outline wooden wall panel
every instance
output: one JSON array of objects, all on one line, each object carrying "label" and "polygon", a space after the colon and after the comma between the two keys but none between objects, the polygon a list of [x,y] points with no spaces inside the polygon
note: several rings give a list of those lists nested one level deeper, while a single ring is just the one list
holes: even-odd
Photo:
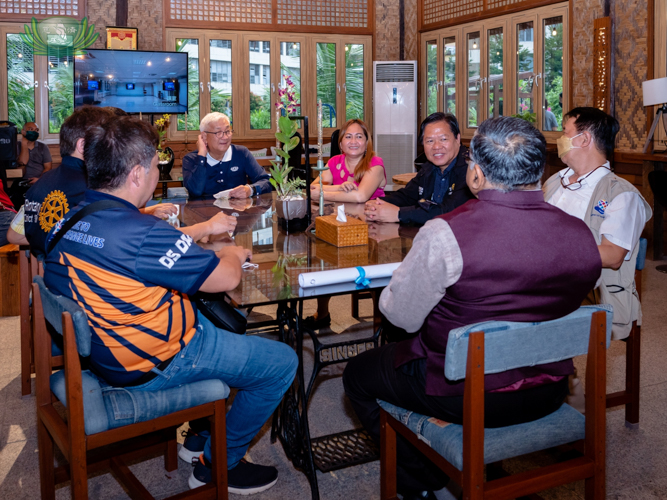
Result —
[{"label": "wooden wall panel", "polygon": [[138,44],[139,50],[163,50],[163,5],[161,0],[130,0],[128,7],[128,26],[134,27],[138,28]]},{"label": "wooden wall panel", "polygon": [[400,59],[400,35],[399,12],[399,0],[375,0],[375,52],[375,60],[380,61],[394,61]]},{"label": "wooden wall panel", "polygon": [[572,16],[570,20],[572,31],[573,56],[571,61],[572,75],[572,92],[570,102],[572,108],[580,106],[593,106],[593,67],[594,45],[594,20],[603,16],[603,0],[572,0]]},{"label": "wooden wall panel", "polygon": [[648,4],[647,0],[631,0],[633,1],[612,2],[612,12],[614,27],[615,70],[614,79],[615,115],[620,124],[620,130],[617,137],[616,148],[621,151],[641,151],[647,136],[646,127],[646,110],[643,106],[642,89],[642,82],[647,79],[647,60],[648,56],[647,37]]},{"label": "wooden wall panel", "polygon": [[88,2],[87,11],[88,22],[95,25],[95,31],[99,33],[99,37],[92,46],[92,48],[99,49],[104,49],[106,46],[106,26],[114,26],[116,17],[116,0],[98,0],[94,2]]},{"label": "wooden wall panel", "polygon": [[418,9],[417,2],[422,0],[404,0],[404,31],[405,35],[404,48],[404,60],[417,60],[418,58],[419,43],[418,30]]}]

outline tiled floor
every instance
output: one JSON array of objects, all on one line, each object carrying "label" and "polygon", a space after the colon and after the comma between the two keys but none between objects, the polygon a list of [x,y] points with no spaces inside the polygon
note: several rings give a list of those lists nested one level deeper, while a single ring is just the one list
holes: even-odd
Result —
[{"label": "tiled floor", "polygon": [[[617,409],[607,411],[607,498],[622,500],[667,499],[667,434],[664,430],[667,405],[667,274],[655,272],[655,263],[649,261],[644,272],[642,346],[642,388],[640,429],[635,431],[625,428],[623,410]],[[39,499],[39,477],[34,409],[34,397],[21,399],[19,382],[19,319],[14,318],[0,318],[0,499]],[[355,427],[353,413],[343,394],[340,378],[343,366],[339,365],[323,370],[310,405],[311,436],[319,436]],[[249,451],[252,461],[276,465],[280,475],[278,484],[266,492],[253,497],[259,499],[310,499],[310,491],[306,477],[288,462],[280,445],[270,443],[269,429],[266,425]],[[379,498],[379,463],[375,462],[325,474],[317,473],[322,500],[362,500]],[[132,466],[152,493],[161,499],[185,488],[192,467],[180,461],[178,471],[168,475],[164,470],[160,458]],[[323,342],[337,341],[368,328],[370,323],[356,321],[349,316],[349,297],[338,297],[331,302],[334,324],[320,333]],[[127,499],[126,494],[110,474],[104,474],[89,480],[90,499]],[[624,381],[624,343],[614,342],[608,354],[608,391],[621,389]],[[545,492],[543,496],[549,499],[583,499],[583,482]],[[510,462],[508,466],[516,471],[553,458],[547,454],[538,454]],[[69,498],[69,487],[63,486],[57,490],[57,499]],[[369,303],[362,303],[362,314],[370,315]],[[440,499],[452,498],[448,491],[437,492]],[[307,306],[307,314],[312,314],[313,300]],[[306,344],[305,351],[311,353],[310,345]]]}]

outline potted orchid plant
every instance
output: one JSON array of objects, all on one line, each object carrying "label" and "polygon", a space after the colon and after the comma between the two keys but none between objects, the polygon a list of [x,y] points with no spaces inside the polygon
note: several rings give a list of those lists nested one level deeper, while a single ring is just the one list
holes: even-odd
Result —
[{"label": "potted orchid plant", "polygon": [[160,180],[170,179],[170,173],[174,163],[175,156],[173,150],[169,147],[165,147],[164,144],[171,121],[171,115],[165,113],[161,118],[155,121],[154,124],[159,136],[158,151],[158,167],[160,171]]},{"label": "potted orchid plant", "polygon": [[298,123],[287,116],[281,116],[283,108],[287,115],[294,113],[297,109],[296,95],[294,89],[294,84],[288,76],[284,74],[285,86],[279,90],[279,100],[276,104],[276,113],[278,117],[278,131],[274,134],[281,146],[276,148],[276,160],[271,160],[270,181],[277,193],[278,202],[276,206],[278,217],[284,221],[289,221],[306,218],[307,202],[303,189],[306,184],[305,180],[298,178],[290,179],[289,174],[293,168],[289,166],[290,152],[297,146],[299,139],[295,137],[298,127]]}]

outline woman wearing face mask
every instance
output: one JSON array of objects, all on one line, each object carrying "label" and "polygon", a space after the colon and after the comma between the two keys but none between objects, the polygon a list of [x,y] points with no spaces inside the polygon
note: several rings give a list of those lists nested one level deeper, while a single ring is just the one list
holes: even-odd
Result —
[{"label": "woman wearing face mask", "polygon": [[[386,183],[386,176],[383,162],[381,158],[375,155],[372,149],[372,141],[366,125],[363,121],[356,119],[348,121],[340,131],[339,144],[342,154],[332,157],[326,165],[330,168],[322,173],[324,199],[330,201],[352,203],[364,203],[369,200],[384,196],[384,187]],[[311,183],[311,195],[315,200],[319,199],[320,191],[319,178]]]},{"label": "woman wearing face mask", "polygon": [[32,184],[36,182],[44,172],[50,170],[52,166],[52,158],[48,146],[42,142],[37,141],[39,134],[39,127],[33,122],[27,122],[23,127],[21,134],[21,139],[18,145],[18,164],[22,171],[22,179],[14,181],[11,187],[7,191],[15,207],[19,207],[23,205],[24,195]]},{"label": "woman wearing face mask", "polygon": [[52,160],[50,152],[46,144],[37,141],[39,134],[39,127],[33,122],[28,122],[23,126],[21,140],[19,144],[19,149],[18,162],[23,171],[23,179],[30,181],[30,184],[34,184],[44,172],[50,170],[52,165]]}]

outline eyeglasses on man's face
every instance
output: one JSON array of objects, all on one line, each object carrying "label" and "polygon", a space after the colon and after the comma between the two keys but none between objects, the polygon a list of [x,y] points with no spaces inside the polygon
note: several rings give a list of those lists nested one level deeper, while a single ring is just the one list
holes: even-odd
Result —
[{"label": "eyeglasses on man's face", "polygon": [[233,129],[229,129],[227,130],[215,132],[203,131],[206,133],[215,135],[217,139],[226,138],[230,138],[233,133]]}]

